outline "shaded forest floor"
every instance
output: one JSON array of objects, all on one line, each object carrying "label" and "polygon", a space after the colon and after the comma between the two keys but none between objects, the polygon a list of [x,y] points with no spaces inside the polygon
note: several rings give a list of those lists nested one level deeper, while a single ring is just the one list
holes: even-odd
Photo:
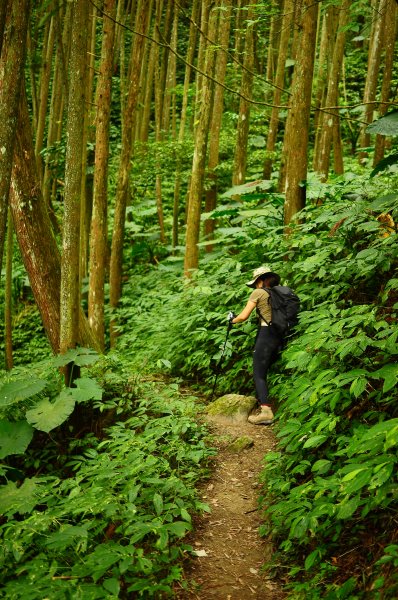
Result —
[{"label": "shaded forest floor", "polygon": [[[189,591],[176,592],[176,597],[181,600],[281,600],[285,595],[277,585],[263,572],[262,566],[269,558],[272,552],[271,544],[259,536],[258,529],[261,523],[261,513],[258,509],[259,486],[258,479],[265,454],[274,447],[275,439],[270,427],[255,426],[249,423],[229,424],[212,419],[209,424],[212,437],[212,445],[218,449],[211,478],[203,486],[201,494],[203,500],[211,507],[211,511],[196,521],[193,532],[187,542],[195,548],[196,556],[185,563],[185,578],[189,583]],[[230,448],[234,440],[245,436],[250,437],[254,443],[251,447],[237,452]]]}]

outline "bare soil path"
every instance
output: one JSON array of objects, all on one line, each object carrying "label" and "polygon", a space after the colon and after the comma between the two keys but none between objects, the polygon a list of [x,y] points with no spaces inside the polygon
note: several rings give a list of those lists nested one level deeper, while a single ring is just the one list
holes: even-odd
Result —
[{"label": "bare soil path", "polygon": [[[265,454],[275,446],[275,438],[270,427],[252,425],[248,423],[231,424],[211,419],[210,426],[218,452],[212,477],[203,487],[202,498],[211,508],[211,513],[203,516],[195,525],[195,530],[188,542],[194,547],[196,554],[185,567],[185,577],[190,583],[190,590],[176,595],[181,600],[282,600],[285,595],[277,585],[262,571],[262,566],[269,558],[273,550],[269,542],[259,536],[258,529],[261,523],[261,515],[258,509],[258,498],[260,491],[258,480]],[[238,452],[231,450],[231,441],[242,436],[249,436],[255,442],[251,447]]]}]

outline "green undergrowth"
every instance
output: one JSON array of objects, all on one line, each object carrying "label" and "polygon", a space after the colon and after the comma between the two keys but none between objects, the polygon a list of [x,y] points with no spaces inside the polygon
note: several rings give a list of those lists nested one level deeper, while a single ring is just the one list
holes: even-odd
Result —
[{"label": "green undergrowth", "polygon": [[[104,598],[164,598],[172,596],[174,585],[182,580],[181,561],[191,550],[183,538],[191,528],[192,515],[209,510],[200,500],[195,489],[197,481],[207,475],[207,465],[214,452],[205,445],[206,429],[197,421],[198,398],[179,391],[178,383],[168,383],[134,374],[120,355],[110,354],[87,369],[83,368],[81,378],[95,381],[102,394],[75,406],[74,412],[61,425],[48,432],[35,430],[34,437],[23,454],[11,452],[8,439],[8,455],[1,466],[0,506],[1,564],[1,597],[9,599],[80,598],[84,600]],[[29,373],[49,380],[49,388],[58,387],[57,378],[48,367],[29,365]],[[43,401],[43,390],[15,403],[14,409],[22,415],[31,403]],[[20,368],[8,374],[8,387],[28,374]]]},{"label": "green undergrowth", "polygon": [[[278,196],[263,190],[244,195],[238,203],[229,198],[211,214],[220,224],[213,254],[202,256],[200,267],[189,282],[183,281],[178,255],[154,268],[131,275],[120,312],[121,349],[148,370],[165,370],[199,384],[210,395],[226,337],[228,311],[240,312],[247,300],[249,291],[243,283],[251,277],[252,268],[268,263],[296,291],[302,302],[300,323],[275,366],[270,382],[277,419],[274,429],[278,440],[277,450],[266,456],[261,497],[264,516],[263,534],[272,537],[276,550],[271,569],[285,581],[291,598],[318,599],[394,598],[398,595],[397,476],[398,418],[397,380],[398,252],[396,225],[398,218],[397,176],[395,167],[387,175],[370,179],[367,173],[350,173],[324,185],[312,175],[306,183],[308,204],[288,236],[283,233]],[[232,328],[227,342],[215,393],[253,393],[251,374],[251,352],[255,330],[254,320]]]}]

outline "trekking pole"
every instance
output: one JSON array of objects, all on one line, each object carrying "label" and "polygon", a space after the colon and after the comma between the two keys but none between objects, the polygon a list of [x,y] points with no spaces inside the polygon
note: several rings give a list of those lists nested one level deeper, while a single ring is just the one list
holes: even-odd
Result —
[{"label": "trekking pole", "polygon": [[216,370],[216,374],[211,395],[209,401],[211,402],[213,398],[215,391],[218,378],[220,372],[220,368],[225,352],[226,346],[231,328],[232,328],[232,319],[236,316],[231,311],[228,315],[228,319],[227,332],[222,351],[221,356],[217,365]]}]

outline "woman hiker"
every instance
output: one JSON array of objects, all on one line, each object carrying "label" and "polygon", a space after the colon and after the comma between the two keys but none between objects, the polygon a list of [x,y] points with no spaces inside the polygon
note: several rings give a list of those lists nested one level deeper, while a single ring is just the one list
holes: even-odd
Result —
[{"label": "woman hiker", "polygon": [[259,324],[253,355],[253,373],[257,397],[260,408],[259,414],[249,416],[248,422],[258,425],[265,425],[272,424],[274,417],[268,391],[267,376],[269,368],[277,358],[278,352],[282,344],[282,339],[271,325],[272,315],[267,289],[279,284],[281,278],[267,266],[262,266],[254,270],[252,280],[246,283],[247,287],[254,288],[245,307],[240,314],[231,318],[230,322],[234,324],[246,321],[256,307]]}]

